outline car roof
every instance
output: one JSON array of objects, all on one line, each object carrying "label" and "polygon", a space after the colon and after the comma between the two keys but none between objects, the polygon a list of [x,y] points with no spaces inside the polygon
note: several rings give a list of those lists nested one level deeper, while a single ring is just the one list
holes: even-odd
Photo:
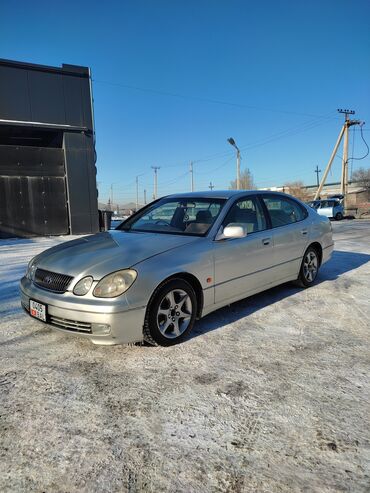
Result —
[{"label": "car roof", "polygon": [[280,192],[277,192],[265,190],[213,190],[211,191],[202,191],[196,192],[182,193],[167,195],[166,198],[176,198],[174,199],[183,198],[210,198],[229,199],[233,197],[243,196],[247,194],[255,195],[256,194],[260,194],[287,195]]}]

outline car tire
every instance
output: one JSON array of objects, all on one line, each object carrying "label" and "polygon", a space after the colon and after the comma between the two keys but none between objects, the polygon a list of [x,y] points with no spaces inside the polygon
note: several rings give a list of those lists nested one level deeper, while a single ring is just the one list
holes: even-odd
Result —
[{"label": "car tire", "polygon": [[317,277],[320,265],[320,261],[318,253],[316,249],[311,245],[305,252],[302,261],[298,278],[295,283],[297,285],[304,288],[310,287],[315,281]]},{"label": "car tire", "polygon": [[338,221],[342,220],[343,218],[343,214],[340,212],[338,212],[335,216],[335,220]]},{"label": "car tire", "polygon": [[155,290],[148,305],[143,328],[143,336],[145,341],[152,345],[169,346],[176,344],[184,340],[192,330],[195,320],[197,312],[197,300],[195,292],[192,286],[186,281],[182,279],[176,278],[164,282]]}]

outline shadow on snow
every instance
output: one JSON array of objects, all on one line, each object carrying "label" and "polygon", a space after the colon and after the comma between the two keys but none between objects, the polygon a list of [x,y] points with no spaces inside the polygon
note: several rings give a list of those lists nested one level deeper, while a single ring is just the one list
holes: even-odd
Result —
[{"label": "shadow on snow", "polygon": [[[302,290],[290,283],[286,283],[279,286],[272,288],[253,296],[246,298],[216,311],[208,315],[203,319],[197,322],[189,338],[198,336],[209,331],[217,329],[241,319],[263,308],[295,294]],[[341,251],[334,251],[331,259],[320,270],[316,285],[329,281],[333,281],[343,274],[359,267],[370,261],[370,255],[360,253]],[[20,299],[18,286],[20,277],[24,274],[25,266],[17,266],[8,272],[8,279],[0,283],[0,310],[2,316],[11,316],[20,315],[24,313],[20,305]],[[15,306],[18,302],[18,308]]]},{"label": "shadow on snow", "polygon": [[[189,338],[195,337],[237,321],[257,311],[300,292],[303,289],[296,286],[292,283],[286,283],[267,290],[260,293],[233,303],[216,311],[211,313],[197,322]],[[345,273],[358,268],[370,261],[370,255],[361,253],[342,251],[334,251],[331,258],[320,270],[315,285],[318,285],[324,282],[333,281]]]}]

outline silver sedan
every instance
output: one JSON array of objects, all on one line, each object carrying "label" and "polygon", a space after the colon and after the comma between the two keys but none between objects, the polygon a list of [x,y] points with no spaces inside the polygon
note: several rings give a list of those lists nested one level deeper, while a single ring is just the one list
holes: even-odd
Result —
[{"label": "silver sedan", "polygon": [[170,195],[151,203],[126,220],[114,230],[70,241],[47,250],[32,259],[20,284],[22,306],[31,316],[60,330],[86,337],[96,344],[114,344],[135,342],[145,340],[152,344],[168,346],[181,341],[188,336],[196,320],[221,307],[288,281],[295,281],[303,287],[311,286],[317,277],[320,266],[330,258],[333,248],[332,232],[329,220],[291,196],[280,193],[256,191],[211,191],[213,192]]}]

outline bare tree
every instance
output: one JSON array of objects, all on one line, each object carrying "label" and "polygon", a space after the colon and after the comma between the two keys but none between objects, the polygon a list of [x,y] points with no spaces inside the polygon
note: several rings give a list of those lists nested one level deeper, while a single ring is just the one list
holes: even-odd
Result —
[{"label": "bare tree", "polygon": [[[248,168],[246,168],[241,172],[240,179],[240,188],[243,189],[247,190],[254,189],[255,187],[252,174]],[[234,180],[230,182],[229,190],[230,189],[237,189],[237,180]]]},{"label": "bare tree", "polygon": [[311,195],[304,186],[304,183],[301,181],[296,181],[292,182],[288,182],[284,184],[284,186],[285,192],[303,201],[307,201],[311,199]]},{"label": "bare tree", "polygon": [[367,168],[360,167],[360,168],[354,171],[352,175],[352,182],[357,182],[361,184],[369,193],[370,189],[370,168],[365,169]]}]

